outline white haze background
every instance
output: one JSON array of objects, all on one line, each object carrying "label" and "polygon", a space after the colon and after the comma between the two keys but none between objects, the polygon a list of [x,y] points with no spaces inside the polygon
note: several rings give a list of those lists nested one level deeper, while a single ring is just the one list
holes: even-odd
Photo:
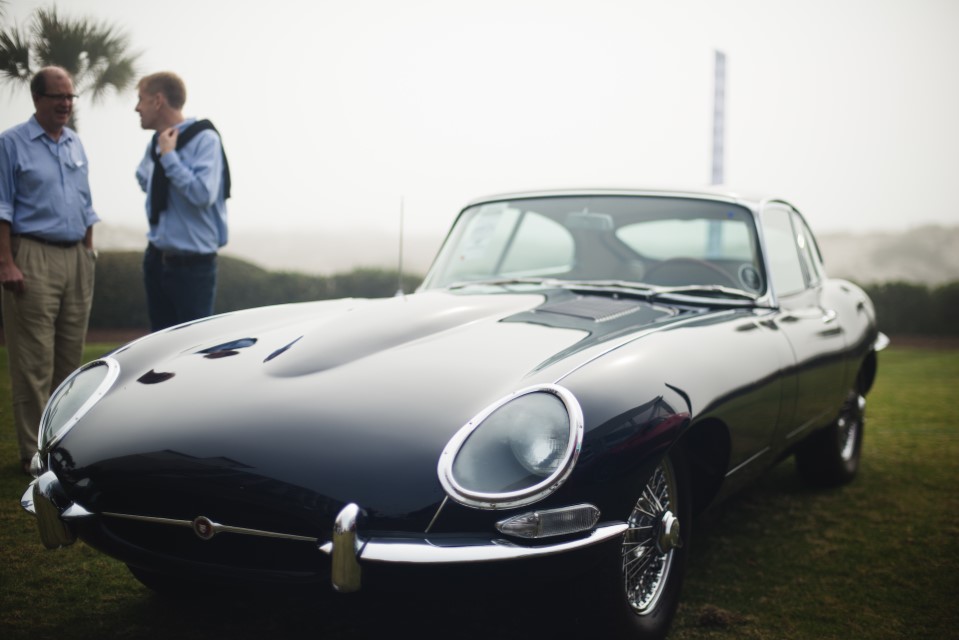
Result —
[{"label": "white haze background", "polygon": [[[959,171],[959,3],[952,0],[676,0],[670,3],[641,0],[445,0],[278,0],[269,3],[246,0],[73,0],[56,3],[61,15],[91,17],[125,29],[141,56],[138,71],[174,70],[189,87],[185,114],[211,118],[222,133],[233,172],[234,195],[229,204],[233,237],[227,251],[269,267],[325,273],[358,265],[396,265],[401,203],[404,211],[407,267],[423,270],[460,206],[474,197],[502,191],[557,187],[701,186],[709,182],[714,50],[728,55],[726,173],[728,184],[749,191],[772,192],[793,201],[819,233],[874,231],[899,234],[920,225],[959,225],[953,185]],[[93,104],[83,97],[78,101],[79,131],[89,154],[95,206],[103,221],[96,233],[101,247],[142,248],[146,222],[134,171],[152,132],[140,130],[133,91]],[[5,84],[0,93],[0,129],[22,122],[33,112],[28,92]],[[12,0],[5,20],[25,27],[32,11],[51,2]]]}]

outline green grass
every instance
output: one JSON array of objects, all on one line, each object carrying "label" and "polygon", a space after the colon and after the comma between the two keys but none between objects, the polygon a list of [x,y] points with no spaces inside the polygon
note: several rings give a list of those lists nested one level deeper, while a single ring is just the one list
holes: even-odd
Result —
[{"label": "green grass", "polygon": [[880,354],[880,375],[870,395],[862,467],[854,483],[832,491],[811,491],[799,484],[791,459],[771,471],[765,481],[726,505],[697,531],[682,606],[670,638],[953,638],[959,623],[953,599],[959,592],[959,497],[959,422],[955,410],[955,394],[959,386],[959,351],[890,349]]},{"label": "green grass", "polygon": [[[763,482],[736,497],[698,522],[681,607],[670,636],[671,640],[710,639],[854,638],[863,639],[955,637],[959,619],[953,599],[959,592],[959,470],[959,424],[953,406],[959,379],[959,352],[893,348],[880,354],[880,375],[870,399],[861,473],[851,485],[831,491],[810,491],[798,482],[790,459],[771,471]],[[19,499],[28,481],[18,470],[4,349],[0,351],[0,636],[6,640],[46,638],[270,638],[293,635],[335,639],[377,637],[409,632],[428,636],[430,628],[459,629],[447,637],[526,638],[510,625],[515,607],[495,599],[472,606],[447,602],[442,608],[415,594],[367,599],[318,597],[314,594],[270,598],[265,603],[249,597],[169,601],[154,596],[133,579],[122,565],[80,544],[50,552],[41,547],[34,520],[19,509]],[[88,347],[91,359],[106,349],[106,344]]]}]

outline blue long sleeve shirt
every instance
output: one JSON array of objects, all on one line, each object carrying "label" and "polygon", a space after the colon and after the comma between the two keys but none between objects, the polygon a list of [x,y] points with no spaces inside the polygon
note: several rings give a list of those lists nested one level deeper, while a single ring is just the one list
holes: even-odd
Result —
[{"label": "blue long sleeve shirt", "polygon": [[[170,183],[167,208],[163,210],[156,225],[150,225],[147,236],[149,242],[163,251],[207,254],[215,252],[228,241],[227,213],[224,192],[224,171],[222,145],[219,135],[214,131],[208,130],[200,133],[180,149],[166,153],[160,159]],[[151,152],[152,138],[136,171],[136,177],[141,188],[146,194],[146,217],[150,219],[150,193],[154,164]],[[197,119],[190,118],[176,126],[181,132]]]},{"label": "blue long sleeve shirt", "polygon": [[88,228],[100,220],[93,208],[88,176],[89,169],[86,154],[78,136],[72,129],[64,128],[57,142],[47,135],[33,115],[29,120],[0,134],[0,219],[10,223],[12,234],[29,234],[53,241],[73,242],[82,240]]}]

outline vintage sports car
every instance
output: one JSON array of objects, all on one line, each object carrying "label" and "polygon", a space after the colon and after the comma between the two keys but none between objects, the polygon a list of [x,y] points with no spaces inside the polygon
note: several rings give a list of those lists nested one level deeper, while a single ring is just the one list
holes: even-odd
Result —
[{"label": "vintage sports car", "polygon": [[43,544],[53,549],[80,539],[125,563],[139,580],[158,591],[198,583],[325,583],[341,593],[388,585],[435,585],[454,590],[482,579],[500,586],[548,580],[556,591],[581,590],[591,598],[589,613],[624,636],[664,636],[679,598],[694,513],[741,487],[790,454],[803,478],[818,486],[851,481],[859,465],[865,403],[884,343],[870,300],[857,285],[827,278],[815,239],[798,211],[784,201],[716,192],[596,190],[510,194],[474,201],[461,211],[419,290],[383,299],[348,299],[257,308],[196,321],[146,336],[78,369],[54,394],[42,419],[33,480],[21,503],[36,516]]}]

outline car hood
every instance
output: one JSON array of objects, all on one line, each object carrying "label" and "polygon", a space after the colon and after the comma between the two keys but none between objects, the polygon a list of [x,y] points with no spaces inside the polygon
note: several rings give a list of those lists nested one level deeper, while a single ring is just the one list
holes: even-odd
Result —
[{"label": "car hood", "polygon": [[120,376],[111,389],[57,445],[51,459],[74,497],[96,511],[147,511],[149,515],[191,518],[241,494],[274,510],[292,501],[291,508],[326,519],[345,502],[357,502],[369,512],[394,521],[414,519],[419,527],[444,496],[435,471],[440,452],[455,432],[493,401],[530,384],[555,381],[595,356],[605,345],[677,315],[674,310],[645,303],[556,291],[501,292],[480,295],[434,291],[387,299],[330,301],[269,307],[219,316],[151,335],[110,355],[120,364]]}]

